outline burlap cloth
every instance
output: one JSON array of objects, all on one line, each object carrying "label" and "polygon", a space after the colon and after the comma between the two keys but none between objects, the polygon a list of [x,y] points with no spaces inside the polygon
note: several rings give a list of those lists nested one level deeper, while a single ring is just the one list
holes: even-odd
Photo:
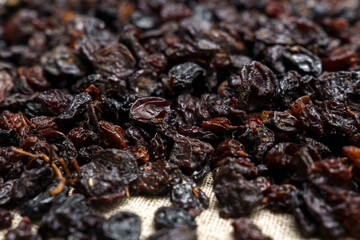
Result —
[{"label": "burlap cloth", "polygon": [[[216,198],[212,190],[212,184],[213,180],[211,174],[205,178],[200,186],[209,198],[210,202],[209,208],[201,213],[201,215],[196,218],[197,226],[197,234],[199,240],[227,240],[233,239],[233,229],[231,225],[232,219],[227,220],[220,218]],[[171,203],[168,197],[131,197],[103,207],[97,210],[101,214],[107,218],[120,211],[129,211],[138,214],[142,221],[141,240],[145,239],[155,231],[154,226],[154,215],[157,209],[162,206],[170,206]],[[274,214],[265,209],[258,209],[252,214],[251,218],[256,225],[263,231],[263,233],[271,237],[275,240],[305,240],[300,235],[296,227],[294,218],[290,215],[284,214]],[[17,211],[13,211],[14,216],[13,225],[12,227],[16,227],[21,219],[21,217]],[[4,239],[4,236],[7,230],[0,231],[0,239]],[[36,224],[34,224],[34,231],[36,231]]]}]

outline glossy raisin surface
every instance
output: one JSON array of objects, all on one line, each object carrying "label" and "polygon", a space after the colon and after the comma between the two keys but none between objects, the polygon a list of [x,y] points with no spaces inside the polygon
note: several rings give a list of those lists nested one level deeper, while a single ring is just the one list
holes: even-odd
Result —
[{"label": "glossy raisin surface", "polygon": [[[294,215],[300,233],[305,237],[324,239],[360,239],[360,64],[360,2],[355,0],[289,0],[285,1],[265,0],[148,0],[126,1],[63,0],[53,1],[29,0],[0,1],[0,207],[5,218],[9,220],[8,210],[19,209],[24,219],[17,228],[9,231],[6,239],[142,239],[140,218],[131,213],[118,212],[108,219],[99,215],[106,208],[141,196],[156,201],[167,197],[173,206],[159,209],[155,216],[157,232],[149,239],[204,239],[212,232],[196,232],[194,219],[209,209],[213,190],[220,217],[238,219],[234,223],[235,239],[268,239],[247,219],[256,209],[265,208],[273,212]],[[39,228],[32,229],[30,218]]]},{"label": "glossy raisin surface", "polygon": [[156,229],[171,228],[179,226],[188,226],[195,229],[196,227],[196,223],[193,216],[192,216],[186,211],[181,208],[171,207],[161,207],[156,211],[155,216],[155,225]]}]

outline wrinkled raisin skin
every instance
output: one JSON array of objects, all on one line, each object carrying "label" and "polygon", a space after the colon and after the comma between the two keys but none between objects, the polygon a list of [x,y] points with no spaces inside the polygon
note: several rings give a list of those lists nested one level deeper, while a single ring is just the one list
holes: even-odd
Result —
[{"label": "wrinkled raisin skin", "polygon": [[161,207],[156,211],[155,216],[155,225],[156,229],[171,228],[181,226],[187,226],[192,228],[196,228],[196,223],[193,217],[186,211],[181,208],[171,207]]}]

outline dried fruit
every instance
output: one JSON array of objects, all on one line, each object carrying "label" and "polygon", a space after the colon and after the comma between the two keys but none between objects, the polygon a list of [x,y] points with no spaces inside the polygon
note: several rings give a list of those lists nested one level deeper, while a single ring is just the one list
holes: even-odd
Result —
[{"label": "dried fruit", "polygon": [[245,216],[249,215],[256,206],[260,205],[263,198],[260,188],[253,183],[247,180],[243,177],[242,173],[237,171],[232,165],[235,163],[231,162],[222,166],[217,169],[214,176],[214,191],[219,202],[220,208],[220,216],[226,218],[233,218]]},{"label": "dried fruit", "polygon": [[41,220],[40,226],[38,231],[40,235],[44,238],[48,238],[56,236],[61,237],[66,237],[76,232],[81,231],[87,231],[86,226],[83,221],[95,211],[91,207],[89,203],[83,195],[79,194],[73,194],[64,201],[54,205],[50,208],[49,212],[44,215]]},{"label": "dried fruit", "polygon": [[209,144],[199,140],[186,137],[178,136],[175,141],[170,156],[170,161],[178,165],[181,170],[186,174],[190,174],[202,167],[206,164],[207,160],[213,151],[213,147]]},{"label": "dried fruit", "polygon": [[162,121],[163,118],[170,112],[170,108],[169,104],[165,99],[156,97],[150,97],[146,98],[142,98],[137,100],[131,107],[129,115],[130,118],[139,123],[143,123],[146,124],[150,123],[154,121]]},{"label": "dried fruit", "polygon": [[57,185],[58,184],[51,184],[46,191],[41,193],[32,199],[29,200],[24,203],[21,208],[21,215],[24,216],[28,217],[32,220],[37,220],[41,218],[54,204],[57,204],[65,200],[68,195],[68,189],[66,186],[60,194],[53,196],[52,197],[51,193]]},{"label": "dried fruit", "polygon": [[191,215],[185,210],[181,208],[171,207],[161,207],[156,211],[155,216],[155,225],[156,229],[171,228],[181,226],[187,226],[194,229],[196,228],[196,223],[193,216]]},{"label": "dried fruit", "polygon": [[235,74],[231,76],[227,83],[225,96],[230,97],[237,97],[239,101],[241,107],[249,111],[253,111],[257,110],[265,105],[272,98],[277,84],[275,75],[269,68],[262,64],[254,61],[250,64],[244,66],[239,74]]},{"label": "dried fruit", "polygon": [[234,228],[234,235],[236,240],[271,240],[271,238],[269,237],[264,236],[259,228],[255,225],[248,219],[244,218],[240,218],[236,220],[232,223],[232,224]]},{"label": "dried fruit", "polygon": [[[334,1],[330,0],[278,1],[272,0],[186,1],[147,0],[129,1],[105,1],[83,0],[59,1],[22,0],[0,1],[0,207],[6,209],[19,208],[23,215],[39,221],[39,236],[31,231],[31,223],[26,217],[17,229],[9,231],[6,239],[139,239],[141,230],[139,218],[131,213],[119,213],[107,220],[94,213],[94,208],[136,195],[170,197],[173,207],[159,209],[155,221],[160,230],[148,239],[196,239],[194,218],[209,206],[209,200],[197,184],[212,171],[214,177],[213,188],[219,203],[220,217],[236,218],[250,215],[255,208],[262,204],[272,211],[294,215],[302,236],[324,239],[360,239],[360,77],[358,56],[360,52],[360,2],[355,0]],[[235,239],[268,239],[247,219],[234,221]],[[0,210],[7,220],[9,216],[7,212]],[[73,196],[69,196],[68,190],[74,188]],[[198,238],[207,238],[202,231]]]},{"label": "dried fruit", "polygon": [[13,217],[11,213],[8,211],[4,209],[0,208],[0,230],[5,229],[11,227]]},{"label": "dried fruit", "polygon": [[136,162],[132,155],[124,150],[112,149],[107,149],[96,153],[91,162],[80,167],[80,172],[79,179],[75,185],[75,189],[79,192],[84,194],[92,202],[111,202],[124,197],[128,194],[129,188],[128,184],[138,179],[138,167]]},{"label": "dried fruit", "polygon": [[95,52],[94,60],[93,64],[96,72],[105,76],[109,76],[114,75],[119,78],[129,77],[134,71],[136,62],[134,57],[125,45],[118,43],[116,43],[99,50]]},{"label": "dried fruit", "polygon": [[202,210],[208,208],[209,204],[209,199],[205,194],[191,179],[187,177],[183,177],[179,182],[174,184],[171,191],[171,201],[173,206],[182,208],[188,211],[192,216],[196,216],[201,213]]},{"label": "dried fruit", "polygon": [[173,174],[176,168],[166,161],[162,160],[159,160],[155,162],[150,162],[140,167],[139,177],[134,183],[132,187],[135,193],[142,193],[146,194],[155,195],[163,193],[170,189],[170,184],[173,178]]},{"label": "dried fruit", "polygon": [[107,220],[102,224],[102,230],[103,238],[107,240],[125,239],[128,240],[135,240],[139,239],[141,228],[141,222],[140,218],[136,215],[132,213],[128,212],[119,212]]}]

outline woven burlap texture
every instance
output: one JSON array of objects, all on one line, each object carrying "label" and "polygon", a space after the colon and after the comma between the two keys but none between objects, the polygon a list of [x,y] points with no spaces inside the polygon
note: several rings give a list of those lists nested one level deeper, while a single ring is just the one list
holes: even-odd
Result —
[{"label": "woven burlap texture", "polygon": [[[219,210],[216,198],[212,190],[212,186],[213,180],[211,175],[208,175],[200,185],[201,188],[209,198],[210,202],[209,208],[201,213],[201,215],[196,218],[197,226],[197,234],[199,240],[228,240],[233,239],[233,229],[231,225],[232,219],[226,220],[219,217]],[[145,239],[155,231],[154,226],[154,214],[159,207],[172,205],[168,197],[131,197],[97,209],[98,213],[108,218],[109,217],[120,211],[129,211],[139,215],[142,221],[141,240]],[[256,225],[262,230],[264,234],[269,236],[276,240],[306,240],[301,237],[296,227],[294,218],[290,215],[282,214],[274,214],[265,209],[258,209],[252,214],[251,218]],[[21,218],[18,212],[14,211],[14,216],[13,227],[16,227]],[[5,231],[0,231],[0,239],[4,239]],[[36,223],[33,230],[36,231]]]}]

